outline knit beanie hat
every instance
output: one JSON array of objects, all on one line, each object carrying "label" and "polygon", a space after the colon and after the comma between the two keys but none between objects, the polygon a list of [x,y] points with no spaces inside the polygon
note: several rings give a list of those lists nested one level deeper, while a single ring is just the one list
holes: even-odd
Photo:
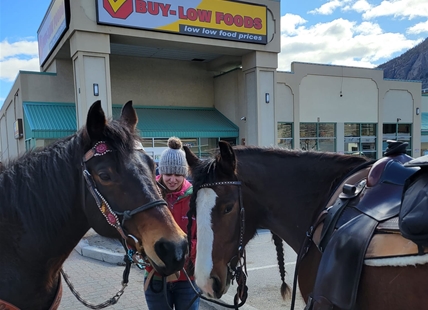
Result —
[{"label": "knit beanie hat", "polygon": [[188,172],[188,168],[185,153],[182,149],[182,143],[180,139],[176,137],[172,137],[168,139],[168,149],[164,150],[161,155],[159,162],[159,174],[173,174],[187,176]]}]

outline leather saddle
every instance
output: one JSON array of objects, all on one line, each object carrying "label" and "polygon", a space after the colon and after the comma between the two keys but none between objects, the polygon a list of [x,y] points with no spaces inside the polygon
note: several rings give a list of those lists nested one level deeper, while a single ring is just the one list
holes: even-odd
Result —
[{"label": "leather saddle", "polygon": [[[414,167],[405,167],[403,164],[413,159],[405,153],[406,144],[394,141],[389,141],[389,151],[385,152],[386,156],[377,161],[370,167],[364,168],[346,179],[332,196],[326,208],[321,215],[313,236],[314,243],[322,253],[314,288],[305,310],[320,310],[337,308],[346,310],[354,309],[355,305],[360,277],[365,259],[390,256],[417,254],[418,250],[417,246],[407,248],[406,253],[402,253],[404,247],[400,246],[398,251],[392,247],[388,250],[377,245],[391,244],[395,242],[385,241],[385,235],[393,236],[395,240],[400,238],[410,243],[399,234],[398,219],[403,189],[406,180],[420,168]],[[381,239],[373,237],[378,235],[383,237]]]}]

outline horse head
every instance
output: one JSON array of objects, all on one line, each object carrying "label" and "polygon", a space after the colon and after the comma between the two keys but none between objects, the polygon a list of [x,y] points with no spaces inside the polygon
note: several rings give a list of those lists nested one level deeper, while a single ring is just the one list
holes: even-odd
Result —
[{"label": "horse head", "polygon": [[151,157],[145,153],[136,131],[138,119],[131,101],[124,105],[119,120],[107,121],[100,102],[96,101],[89,109],[86,126],[82,132],[82,136],[85,154],[82,160],[83,173],[86,182],[85,211],[89,224],[101,235],[120,238],[125,242],[127,247],[147,258],[157,271],[164,275],[169,275],[183,268],[187,251],[187,242],[186,235],[175,222],[165,202],[162,198],[155,179],[155,164]]},{"label": "horse head", "polygon": [[232,147],[227,142],[219,141],[219,153],[214,159],[200,160],[195,156],[189,148],[185,147],[186,157],[193,177],[194,193],[191,203],[191,209],[196,211],[198,244],[196,253],[195,276],[197,285],[210,297],[219,298],[228,291],[231,279],[236,275],[236,268],[243,258],[244,236],[244,211],[241,204],[240,191],[240,184],[237,178],[236,171],[237,161]]}]

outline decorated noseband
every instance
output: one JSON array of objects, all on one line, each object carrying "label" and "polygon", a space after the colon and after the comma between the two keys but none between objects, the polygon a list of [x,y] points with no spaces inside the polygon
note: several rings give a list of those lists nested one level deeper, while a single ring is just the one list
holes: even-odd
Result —
[{"label": "decorated noseband", "polygon": [[[88,189],[94,198],[100,211],[106,219],[107,223],[116,229],[124,240],[128,253],[129,258],[133,260],[140,268],[144,268],[144,261],[141,254],[135,249],[131,247],[127,244],[127,237],[132,238],[137,245],[138,240],[136,237],[130,234],[126,235],[123,228],[124,224],[127,219],[131,219],[133,215],[159,205],[168,205],[163,199],[153,201],[143,205],[135,209],[121,212],[112,210],[110,206],[106,200],[97,189],[96,184],[90,173],[86,168],[86,162],[87,162],[94,157],[102,156],[113,151],[105,141],[99,141],[87,152],[85,154],[82,161],[83,175]],[[144,149],[140,141],[136,141],[134,147],[135,150],[144,150]],[[122,216],[122,222],[121,224],[117,215]]]}]

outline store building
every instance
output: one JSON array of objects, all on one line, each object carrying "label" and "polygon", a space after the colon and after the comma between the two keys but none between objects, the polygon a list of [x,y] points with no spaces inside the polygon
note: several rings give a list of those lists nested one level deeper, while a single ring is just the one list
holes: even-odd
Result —
[{"label": "store building", "polygon": [[41,72],[20,72],[0,111],[0,162],[15,157],[33,147],[44,146],[57,139],[71,134],[84,125],[88,108],[95,100],[100,100],[108,117],[117,116],[123,104],[132,99],[139,117],[138,127],[144,140],[145,149],[156,158],[165,147],[167,139],[174,135],[180,137],[199,156],[206,156],[221,138],[235,144],[267,146],[275,145],[293,148],[313,149],[366,155],[374,158],[381,157],[388,138],[409,141],[408,153],[416,157],[421,154],[421,115],[423,107],[420,82],[384,80],[382,70],[302,63],[293,63],[291,72],[277,72],[280,49],[280,0],[242,1],[208,0],[179,0],[172,4],[162,2],[135,0],[75,0],[53,0],[38,31],[40,64]]}]

